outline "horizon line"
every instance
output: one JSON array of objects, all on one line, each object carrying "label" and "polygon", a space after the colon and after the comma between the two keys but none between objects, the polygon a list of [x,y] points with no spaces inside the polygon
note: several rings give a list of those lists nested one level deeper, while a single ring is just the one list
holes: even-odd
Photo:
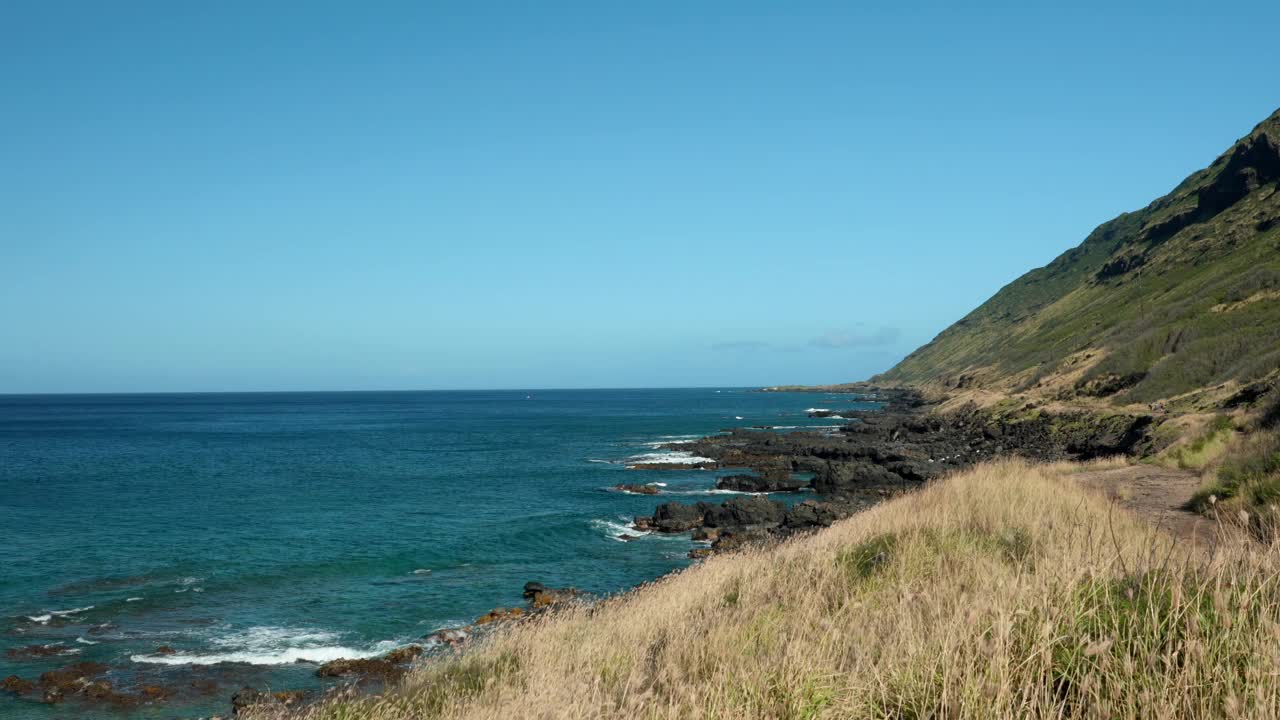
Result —
[{"label": "horizon line", "polygon": [[601,387],[518,387],[429,389],[416,388],[384,389],[345,389],[339,390],[323,389],[257,390],[182,390],[160,391],[66,391],[44,392],[0,392],[0,398],[22,397],[160,395],[307,394],[330,393],[429,393],[474,392],[524,392],[529,393],[542,392],[591,391],[726,389],[735,390],[761,390],[778,387],[815,387],[826,385],[848,383],[829,383],[813,385],[797,384],[745,385],[635,386]]}]

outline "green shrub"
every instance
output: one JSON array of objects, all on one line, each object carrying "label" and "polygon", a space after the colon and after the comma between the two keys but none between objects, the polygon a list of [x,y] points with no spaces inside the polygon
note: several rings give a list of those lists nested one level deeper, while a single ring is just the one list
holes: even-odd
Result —
[{"label": "green shrub", "polygon": [[896,535],[890,533],[876,536],[837,555],[837,563],[851,580],[860,580],[869,577],[886,566],[891,560],[898,540]]}]

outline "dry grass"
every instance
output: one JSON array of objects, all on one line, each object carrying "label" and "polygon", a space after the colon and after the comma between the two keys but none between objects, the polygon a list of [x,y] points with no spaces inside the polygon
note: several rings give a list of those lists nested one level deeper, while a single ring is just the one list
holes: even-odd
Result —
[{"label": "dry grass", "polygon": [[1188,415],[1178,419],[1177,425],[1182,437],[1163,451],[1156,459],[1162,465],[1184,469],[1205,470],[1219,462],[1228,451],[1237,435],[1236,422],[1232,416],[1221,414]]},{"label": "dry grass", "polygon": [[398,689],[377,697],[331,701],[307,712],[314,719],[507,718],[1131,718],[1276,717],[1280,712],[1280,593],[1275,550],[1224,539],[1212,552],[1179,544],[1076,486],[1067,466],[1036,467],[1009,461],[979,467],[868,511],[824,532],[774,548],[721,557],[597,606],[577,609],[499,634],[458,659],[425,663]]},{"label": "dry grass", "polygon": [[1265,542],[1280,540],[1280,430],[1261,430],[1234,440],[1223,457],[1215,464],[1201,488],[1191,500],[1191,508],[1246,527]]}]

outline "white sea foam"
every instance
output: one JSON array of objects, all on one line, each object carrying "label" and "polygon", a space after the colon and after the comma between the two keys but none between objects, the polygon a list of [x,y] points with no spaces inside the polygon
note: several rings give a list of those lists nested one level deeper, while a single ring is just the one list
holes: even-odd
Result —
[{"label": "white sea foam", "polygon": [[622,536],[627,535],[641,537],[649,535],[649,531],[643,531],[636,529],[633,523],[608,520],[591,520],[592,526],[602,530],[612,539],[622,542],[626,542]]},{"label": "white sea foam", "polygon": [[143,598],[141,597],[128,597],[130,598],[126,598],[125,602],[137,602],[143,600]]},{"label": "white sea foam", "polygon": [[277,665],[305,661],[320,663],[338,659],[356,659],[374,657],[393,649],[396,645],[389,641],[362,648],[341,645],[337,634],[313,629],[259,626],[209,639],[209,644],[216,650],[206,653],[181,653],[166,655],[132,655],[130,660],[140,663],[171,665],[209,665],[226,662],[244,663],[258,665]]},{"label": "white sea foam", "polygon": [[55,617],[66,617],[76,615],[94,609],[95,606],[90,606],[65,610],[46,610],[43,614],[32,616],[27,616],[27,619],[38,624],[47,624]]},{"label": "white sea foam", "polygon": [[424,568],[420,568],[412,571],[411,575],[427,575],[433,572],[429,569]]},{"label": "white sea foam", "polygon": [[611,492],[618,492],[626,494],[639,495],[666,494],[664,489],[669,486],[667,483],[657,482],[645,483],[643,487],[650,487],[658,489],[656,493],[645,493],[632,490],[630,485],[624,486],[615,485],[602,488],[603,490]]},{"label": "white sea foam", "polygon": [[95,606],[91,605],[86,607],[57,611],[47,611],[52,615],[61,617],[79,614],[94,609]]},{"label": "white sea foam", "polygon": [[713,459],[694,455],[688,452],[679,451],[647,453],[628,457],[625,463],[629,466],[660,464],[672,464],[691,465],[716,462]]},{"label": "white sea foam", "polygon": [[220,663],[243,663],[255,665],[280,665],[301,662],[323,663],[340,659],[360,659],[378,656],[379,652],[340,646],[297,648],[263,652],[246,651],[195,655],[180,653],[169,655],[132,655],[129,660],[139,663],[169,665],[212,665]]},{"label": "white sea foam", "polygon": [[745,418],[742,416],[734,416],[734,419],[737,420],[742,420]]},{"label": "white sea foam", "polygon": [[666,446],[688,444],[696,442],[698,439],[691,438],[687,439],[664,440],[642,443],[645,446],[656,449],[666,447]]},{"label": "white sea foam", "polygon": [[98,641],[89,640],[83,637],[77,637],[76,642],[87,645],[94,645],[98,644]]},{"label": "white sea foam", "polygon": [[604,464],[617,464],[617,461],[589,458],[588,457],[587,462],[591,463]]},{"label": "white sea foam", "polygon": [[755,492],[734,490],[730,489],[710,488],[706,489],[685,489],[664,491],[662,494],[666,495],[681,496],[724,495],[767,495],[767,492]]}]

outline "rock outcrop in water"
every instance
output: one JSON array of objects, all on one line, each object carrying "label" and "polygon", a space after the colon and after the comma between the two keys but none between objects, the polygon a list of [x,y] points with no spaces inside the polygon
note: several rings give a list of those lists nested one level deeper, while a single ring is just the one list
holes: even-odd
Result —
[{"label": "rock outcrop in water", "polygon": [[723,476],[716,480],[716,489],[752,493],[798,492],[809,485],[808,481],[795,479],[790,472],[767,475],[739,474]]},{"label": "rock outcrop in water", "polygon": [[647,484],[621,484],[614,486],[615,490],[631,494],[655,495],[659,494],[660,490],[658,486]]},{"label": "rock outcrop in water", "polygon": [[[783,434],[742,428],[681,445],[680,449],[713,459],[722,467],[747,467],[756,473],[721,477],[717,487],[750,492],[771,492],[802,489],[806,484],[823,497],[788,508],[762,497],[734,498],[721,504],[668,502],[658,506],[652,516],[635,518],[636,528],[664,533],[720,531],[712,547],[718,551],[753,542],[763,532],[771,538],[827,526],[837,520],[942,475],[993,458],[1014,455],[1044,461],[1142,454],[1154,449],[1155,416],[1142,414],[1071,412],[1050,412],[1031,403],[1013,407],[981,408],[971,405],[944,413],[933,413],[918,392],[906,389],[879,389],[876,394],[887,403],[880,411],[855,409],[814,411],[851,420],[835,432],[802,431]],[[810,481],[794,480],[794,473],[813,473]]]}]

